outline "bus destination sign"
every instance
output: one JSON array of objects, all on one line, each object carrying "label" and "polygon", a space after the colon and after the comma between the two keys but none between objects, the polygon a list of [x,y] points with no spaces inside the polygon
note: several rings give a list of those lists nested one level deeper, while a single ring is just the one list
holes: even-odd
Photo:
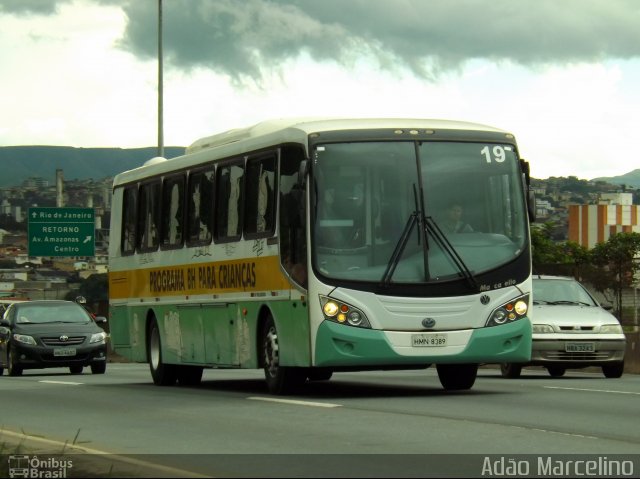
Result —
[{"label": "bus destination sign", "polygon": [[95,256],[95,217],[93,208],[66,208],[44,207],[34,207],[29,209],[28,225],[29,243],[29,256]]}]

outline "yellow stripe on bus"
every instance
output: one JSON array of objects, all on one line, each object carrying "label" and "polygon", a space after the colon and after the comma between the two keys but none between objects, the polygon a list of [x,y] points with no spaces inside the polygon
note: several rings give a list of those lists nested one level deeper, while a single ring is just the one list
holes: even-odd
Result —
[{"label": "yellow stripe on bus", "polygon": [[240,292],[273,291],[291,289],[291,285],[281,271],[277,255],[257,258],[247,258],[239,260],[180,265],[165,267],[109,272],[109,289],[110,299],[138,298]]}]

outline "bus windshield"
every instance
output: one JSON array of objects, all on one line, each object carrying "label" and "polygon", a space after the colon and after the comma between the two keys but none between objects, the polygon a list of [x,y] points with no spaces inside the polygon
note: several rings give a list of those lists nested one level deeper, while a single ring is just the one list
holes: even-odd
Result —
[{"label": "bus windshield", "polygon": [[515,146],[507,144],[449,141],[373,141],[317,144],[313,152],[312,183],[312,258],[314,269],[322,278],[381,283],[435,283],[463,279],[473,281],[474,276],[489,271],[513,260],[522,253],[527,241],[527,221],[522,178]]}]

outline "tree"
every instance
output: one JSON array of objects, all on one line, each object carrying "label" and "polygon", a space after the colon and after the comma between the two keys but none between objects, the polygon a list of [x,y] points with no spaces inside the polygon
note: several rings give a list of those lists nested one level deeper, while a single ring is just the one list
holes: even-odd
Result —
[{"label": "tree", "polygon": [[93,274],[81,282],[77,291],[69,295],[73,297],[66,298],[74,301],[77,296],[81,296],[85,297],[88,303],[108,302],[108,283],[107,274]]},{"label": "tree", "polygon": [[603,287],[603,283],[608,284],[611,289],[613,289],[616,297],[616,309],[620,318],[622,306],[622,290],[629,287],[633,284],[634,277],[640,270],[640,233],[619,233],[612,236],[605,242],[597,244],[592,251],[593,260],[594,264],[602,268],[602,272],[600,280],[601,285],[594,285],[599,289]]},{"label": "tree", "polygon": [[543,271],[551,265],[564,265],[564,269],[568,268],[575,269],[587,264],[591,261],[591,256],[589,252],[586,248],[575,242],[570,241],[564,242],[556,242],[552,240],[555,225],[551,222],[546,222],[539,228],[534,228],[531,230],[532,252],[532,260],[534,271],[541,273],[545,272],[557,274],[558,267],[553,271]]}]

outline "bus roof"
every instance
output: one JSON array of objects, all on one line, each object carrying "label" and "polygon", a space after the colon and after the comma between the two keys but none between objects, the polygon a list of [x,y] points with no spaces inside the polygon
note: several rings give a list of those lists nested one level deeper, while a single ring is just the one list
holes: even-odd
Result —
[{"label": "bus roof", "polygon": [[353,118],[324,118],[311,117],[307,118],[291,118],[267,120],[249,127],[234,129],[199,139],[187,147],[185,155],[164,161],[160,158],[153,158],[140,167],[118,174],[114,180],[114,185],[125,183],[142,179],[152,174],[160,174],[191,166],[205,160],[204,154],[209,159],[230,157],[280,144],[305,141],[309,134],[340,130],[403,129],[465,130],[495,132],[508,134],[504,130],[481,124],[461,121],[434,119],[380,118],[357,119]]},{"label": "bus roof", "polygon": [[347,130],[385,128],[414,128],[475,130],[494,131],[500,132],[501,130],[488,126],[474,123],[448,120],[383,118],[353,119],[321,118],[289,118],[287,119],[276,119],[264,121],[250,127],[234,129],[225,132],[202,138],[196,141],[187,148],[187,153],[191,153],[205,149],[218,147],[230,143],[273,134],[289,129],[295,129],[307,135],[311,133],[333,130]]}]

